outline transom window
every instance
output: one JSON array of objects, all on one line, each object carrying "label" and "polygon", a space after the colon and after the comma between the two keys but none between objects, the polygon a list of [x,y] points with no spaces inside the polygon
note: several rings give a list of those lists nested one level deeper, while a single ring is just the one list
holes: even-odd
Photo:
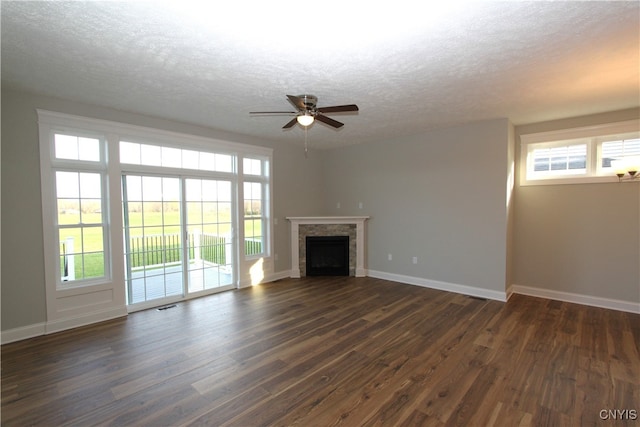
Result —
[{"label": "transom window", "polygon": [[54,152],[55,159],[60,160],[66,159],[69,160],[79,160],[97,162],[101,162],[101,147],[100,140],[96,138],[73,135],[60,134],[56,133],[54,139]]},{"label": "transom window", "polygon": [[637,159],[640,155],[640,125],[638,119],[604,125],[535,134],[522,135],[521,140],[520,185],[549,184],[566,184],[596,182],[617,182],[616,167],[621,163]]},{"label": "transom window", "polygon": [[243,158],[243,170],[244,174],[248,175],[259,176],[263,175],[262,166],[263,162],[259,159],[247,158]]},{"label": "transom window", "polygon": [[221,172],[233,172],[234,159],[232,155],[155,145],[121,141],[120,144],[120,162],[124,164],[151,166]]},{"label": "transom window", "polygon": [[581,174],[586,172],[587,158],[587,143],[579,143],[574,145],[564,145],[556,147],[542,148],[535,148],[531,153],[533,165],[533,174],[537,176],[567,174]]},{"label": "transom window", "polygon": [[601,153],[602,153],[599,165],[603,170],[615,172],[616,167],[626,160],[640,158],[640,138],[630,138],[632,139],[627,139],[604,141],[601,145],[602,149]]}]

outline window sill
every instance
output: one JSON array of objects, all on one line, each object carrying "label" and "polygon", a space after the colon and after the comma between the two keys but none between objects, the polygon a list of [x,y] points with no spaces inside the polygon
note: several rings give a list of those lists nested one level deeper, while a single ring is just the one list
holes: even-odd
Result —
[{"label": "window sill", "polygon": [[525,180],[521,180],[519,184],[521,187],[528,186],[560,185],[564,185],[604,183],[618,183],[619,181],[616,176],[587,176],[579,177],[571,176],[573,177],[559,178],[555,177],[553,178],[549,178]]}]

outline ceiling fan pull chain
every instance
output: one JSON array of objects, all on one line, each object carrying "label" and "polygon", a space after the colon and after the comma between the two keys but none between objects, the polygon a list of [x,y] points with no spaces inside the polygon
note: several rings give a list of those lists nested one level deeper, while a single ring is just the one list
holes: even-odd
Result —
[{"label": "ceiling fan pull chain", "polygon": [[306,127],[304,128],[305,132],[305,158],[308,158],[308,144],[307,137],[308,127]]}]

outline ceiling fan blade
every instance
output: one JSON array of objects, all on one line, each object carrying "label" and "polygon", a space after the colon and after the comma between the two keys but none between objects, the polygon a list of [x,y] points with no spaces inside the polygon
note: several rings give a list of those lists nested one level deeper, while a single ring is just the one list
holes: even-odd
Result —
[{"label": "ceiling fan blade", "polygon": [[259,111],[255,112],[249,112],[249,114],[297,114],[297,112],[285,111]]},{"label": "ceiling fan blade", "polygon": [[353,104],[348,104],[350,105],[342,105],[336,106],[322,107],[317,109],[318,112],[327,113],[342,112],[359,111],[359,109],[357,105]]},{"label": "ceiling fan blade", "polygon": [[283,126],[283,129],[287,129],[293,127],[297,122],[297,117],[293,118],[293,119]]},{"label": "ceiling fan blade", "polygon": [[303,99],[297,96],[287,95],[286,95],[292,104],[301,111],[303,111],[307,109]]},{"label": "ceiling fan blade", "polygon": [[317,114],[315,117],[317,121],[318,120],[335,128],[339,128],[343,126],[344,124],[321,114]]}]

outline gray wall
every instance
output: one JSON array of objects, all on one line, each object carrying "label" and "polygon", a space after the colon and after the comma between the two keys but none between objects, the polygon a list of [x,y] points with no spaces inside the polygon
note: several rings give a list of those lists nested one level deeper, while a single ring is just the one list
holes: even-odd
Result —
[{"label": "gray wall", "polygon": [[[402,139],[351,146],[324,152],[327,205],[333,215],[371,215],[368,224],[368,269],[377,271],[504,292],[506,287],[508,224],[506,201],[508,173],[508,152],[510,125],[508,119],[496,119],[430,132],[426,134]],[[411,263],[414,256],[418,258],[418,264]],[[388,254],[392,254],[392,261],[388,261]]]},{"label": "gray wall", "polygon": [[274,168],[273,185],[274,199],[273,203],[274,215],[274,243],[274,253],[277,257],[274,270],[276,273],[291,270],[290,222],[285,217],[294,216],[312,216],[325,214],[323,172],[320,152],[310,150],[307,158],[304,157],[304,147],[285,143],[271,145],[277,147],[274,151]]},{"label": "gray wall", "polygon": [[19,96],[14,97],[16,102],[9,102],[9,92],[2,90],[2,118],[1,122],[2,152],[1,160],[2,232],[2,265],[1,314],[2,330],[45,322],[46,316],[43,250],[42,213],[41,204],[38,130],[35,108],[25,109],[26,100]]},{"label": "gray wall", "polygon": [[[515,207],[514,284],[571,293],[640,303],[640,183],[603,183],[599,184],[554,185],[516,187]],[[622,111],[516,127],[517,156],[520,152],[520,135],[636,119],[640,116],[640,109]]]},{"label": "gray wall", "polygon": [[6,330],[45,322],[46,316],[43,253],[43,240],[40,184],[39,146],[36,108],[138,125],[243,143],[273,147],[274,216],[278,219],[278,225],[274,227],[274,248],[279,260],[275,262],[275,272],[290,270],[289,228],[285,216],[317,215],[323,211],[322,172],[320,157],[311,152],[306,160],[302,146],[283,143],[262,141],[224,134],[207,128],[67,101],[3,89],[1,94],[2,122],[1,188],[2,196],[2,248],[1,329]]}]

